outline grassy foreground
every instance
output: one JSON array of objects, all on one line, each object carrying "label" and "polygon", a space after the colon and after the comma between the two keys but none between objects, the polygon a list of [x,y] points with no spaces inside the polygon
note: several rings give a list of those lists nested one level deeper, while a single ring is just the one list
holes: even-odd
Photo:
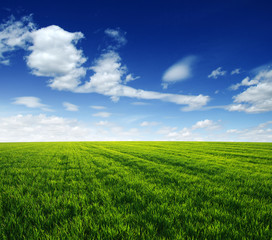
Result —
[{"label": "grassy foreground", "polygon": [[0,239],[145,239],[272,239],[272,143],[233,143],[157,142],[69,142],[65,143],[0,143]]}]

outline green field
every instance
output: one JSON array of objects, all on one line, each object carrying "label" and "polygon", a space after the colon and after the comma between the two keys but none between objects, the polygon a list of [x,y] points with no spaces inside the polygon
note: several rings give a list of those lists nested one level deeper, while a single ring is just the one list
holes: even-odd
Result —
[{"label": "green field", "polygon": [[0,143],[0,239],[139,239],[272,239],[272,143],[266,143],[151,142],[150,142],[69,142],[65,143]]}]

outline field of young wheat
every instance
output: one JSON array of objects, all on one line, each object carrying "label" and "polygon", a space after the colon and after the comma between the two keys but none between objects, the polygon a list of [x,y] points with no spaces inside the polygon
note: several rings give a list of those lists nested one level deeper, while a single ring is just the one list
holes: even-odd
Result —
[{"label": "field of young wheat", "polygon": [[67,142],[63,143],[0,143],[0,239],[145,239],[272,239],[272,144],[267,143],[168,142]]}]

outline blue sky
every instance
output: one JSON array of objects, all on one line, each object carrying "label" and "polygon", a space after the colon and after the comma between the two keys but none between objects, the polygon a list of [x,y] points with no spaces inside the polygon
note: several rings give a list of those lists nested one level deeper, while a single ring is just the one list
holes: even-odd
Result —
[{"label": "blue sky", "polygon": [[24,141],[133,140],[222,141],[272,141],[272,34],[270,29],[272,24],[271,5],[268,1],[153,1],[78,1],[71,3],[64,1],[15,1],[11,0],[0,3],[0,141]]}]

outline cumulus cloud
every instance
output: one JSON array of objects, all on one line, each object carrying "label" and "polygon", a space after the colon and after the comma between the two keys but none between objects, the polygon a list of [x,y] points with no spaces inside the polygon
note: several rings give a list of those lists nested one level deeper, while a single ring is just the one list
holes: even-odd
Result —
[{"label": "cumulus cloud", "polygon": [[27,49],[28,45],[28,42],[31,38],[31,32],[35,30],[35,24],[32,23],[32,17],[30,16],[26,16],[21,19],[22,20],[16,21],[15,22],[15,17],[11,16],[8,21],[0,25],[0,63],[4,64],[5,65],[9,65],[10,63],[9,57],[8,53],[20,48]]},{"label": "cumulus cloud", "polygon": [[63,102],[63,105],[67,111],[78,111],[79,109],[79,107],[78,106],[68,102]]},{"label": "cumulus cloud", "polygon": [[251,80],[248,78],[244,79],[238,86],[248,86],[248,88],[239,94],[233,97],[234,103],[226,107],[227,110],[232,111],[243,111],[249,113],[258,113],[272,111],[272,70],[262,70]]},{"label": "cumulus cloud", "polygon": [[240,74],[241,73],[241,69],[240,68],[236,68],[238,69],[233,69],[235,70],[231,71],[231,75]]},{"label": "cumulus cloud", "polygon": [[54,89],[61,90],[72,90],[80,84],[80,79],[85,76],[86,69],[81,66],[86,60],[81,50],[78,50],[75,45],[83,36],[83,34],[79,32],[72,33],[68,32],[57,26],[52,25],[35,31],[31,34],[33,45],[29,47],[31,54],[27,58],[27,64],[32,70],[32,74],[39,76],[53,77],[49,82],[49,86]]},{"label": "cumulus cloud", "polygon": [[197,123],[192,126],[192,128],[193,130],[203,128],[211,129],[215,129],[219,128],[219,127],[218,123],[213,122],[212,120],[206,119],[204,120],[198,121]]},{"label": "cumulus cloud", "polygon": [[220,76],[224,76],[227,72],[222,70],[222,67],[218,67],[218,68],[212,71],[210,75],[208,75],[208,78],[212,78],[216,79]]},{"label": "cumulus cloud", "polygon": [[165,90],[168,86],[168,84],[173,83],[180,81],[182,81],[190,77],[191,77],[192,73],[191,69],[192,67],[192,65],[195,61],[196,57],[192,56],[189,56],[176,63],[167,69],[163,75],[162,79],[163,81],[162,85]]},{"label": "cumulus cloud", "polygon": [[40,76],[50,77],[49,86],[54,89],[63,90],[72,90],[80,84],[80,79],[86,75],[86,68],[82,67],[82,65],[86,60],[81,50],[77,49],[75,45],[83,36],[83,34],[79,32],[71,33],[66,31],[59,27],[54,25],[36,30],[35,25],[32,21],[31,16],[27,16],[16,22],[14,17],[11,17],[10,20],[0,26],[0,62],[5,65],[9,65],[9,59],[3,53],[8,53],[21,48],[32,52],[26,58],[27,65],[31,70],[33,75]]},{"label": "cumulus cloud", "polygon": [[97,117],[107,118],[111,116],[111,113],[107,112],[97,112],[99,113],[92,114],[92,116]]},{"label": "cumulus cloud", "polygon": [[[126,85],[129,82],[138,78],[129,73],[127,67],[121,63],[121,58],[116,51],[121,44],[125,44],[125,34],[118,29],[108,29],[104,32],[115,41],[116,47],[110,47],[104,50],[100,57],[94,61],[94,65],[89,68],[82,66],[87,61],[82,51],[76,47],[77,42],[84,37],[80,31],[73,33],[66,31],[58,26],[53,25],[36,30],[33,23],[28,19],[17,22],[13,21],[7,24],[15,31],[6,32],[3,28],[0,34],[8,36],[0,38],[0,48],[3,54],[6,50],[6,46],[9,46],[8,51],[14,51],[16,46],[27,49],[30,53],[25,59],[28,66],[31,70],[33,75],[39,76],[50,77],[49,84],[52,89],[70,91],[78,93],[98,93],[109,97],[116,103],[120,97],[126,97],[149,100],[158,100],[170,102],[182,105],[186,105],[182,110],[189,111],[198,109],[207,104],[210,96],[196,95],[169,94],[132,88]],[[183,60],[175,66],[166,75],[165,79],[167,83],[184,79],[190,75],[190,64],[194,60],[190,57]],[[87,70],[92,70],[93,74],[88,81],[83,81]],[[7,45],[7,39],[16,39],[17,37],[21,40],[17,43]],[[8,60],[2,56],[1,60],[3,64],[8,64]]]},{"label": "cumulus cloud", "polygon": [[49,107],[48,105],[41,103],[41,99],[36,97],[30,96],[26,96],[22,97],[18,97],[14,100],[13,104],[19,105],[23,105],[29,108],[39,108],[45,111],[52,111]]}]

